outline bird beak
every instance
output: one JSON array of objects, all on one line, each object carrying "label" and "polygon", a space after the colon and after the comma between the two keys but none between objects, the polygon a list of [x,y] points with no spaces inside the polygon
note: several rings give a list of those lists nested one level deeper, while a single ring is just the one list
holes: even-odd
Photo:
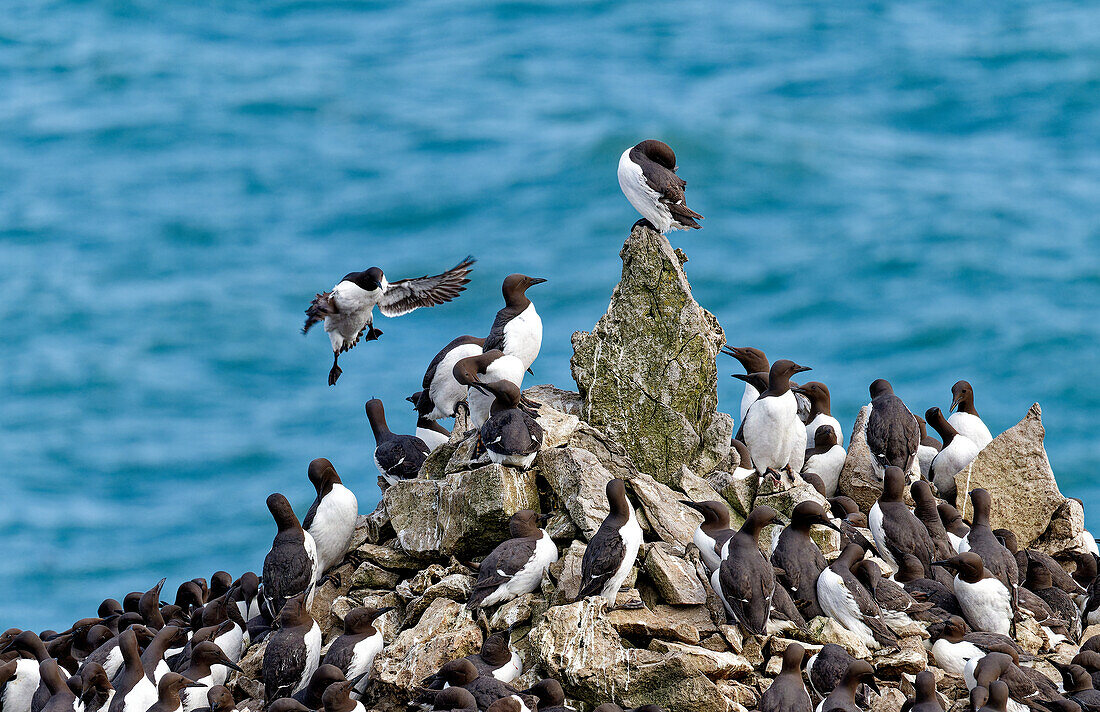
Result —
[{"label": "bird beak", "polygon": [[872,677],[869,682],[864,683],[874,691],[877,695],[881,695],[880,690],[874,678]]},{"label": "bird beak", "polygon": [[185,687],[192,688],[197,688],[207,686],[203,683],[190,680],[186,680]]},{"label": "bird beak", "polygon": [[701,513],[700,506],[696,502],[689,500],[680,500],[680,503],[696,511]]},{"label": "bird beak", "polygon": [[243,672],[242,668],[241,668],[235,663],[228,659],[228,657],[224,657],[219,663],[239,672]]},{"label": "bird beak", "polygon": [[835,531],[840,532],[840,528],[825,516],[818,523],[822,525]]},{"label": "bird beak", "polygon": [[547,279],[543,278],[530,278],[529,283],[531,286],[547,282]]},{"label": "bird beak", "polygon": [[942,560],[940,561],[935,561],[931,562],[931,566],[939,566],[950,569],[955,567],[955,563],[948,560]]},{"label": "bird beak", "polygon": [[793,371],[797,373],[800,372],[804,372],[812,370],[812,368],[811,367],[803,366],[796,366],[795,371]]},{"label": "bird beak", "polygon": [[954,412],[961,402],[962,398],[961,395],[953,398],[949,411],[950,412]]},{"label": "bird beak", "polygon": [[536,518],[538,524],[543,525],[549,522],[553,514],[547,513],[542,514],[538,514]]}]

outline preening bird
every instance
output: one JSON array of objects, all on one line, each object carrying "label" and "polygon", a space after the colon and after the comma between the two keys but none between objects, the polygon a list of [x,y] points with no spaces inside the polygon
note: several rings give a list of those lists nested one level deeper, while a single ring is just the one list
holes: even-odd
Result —
[{"label": "preening bird", "polygon": [[675,153],[668,145],[658,140],[649,139],[641,142],[623,152],[619,161],[617,174],[620,187],[628,200],[652,227],[663,234],[672,229],[698,229],[702,227],[695,221],[704,217],[686,206],[684,189],[688,183],[675,174],[678,168]]}]

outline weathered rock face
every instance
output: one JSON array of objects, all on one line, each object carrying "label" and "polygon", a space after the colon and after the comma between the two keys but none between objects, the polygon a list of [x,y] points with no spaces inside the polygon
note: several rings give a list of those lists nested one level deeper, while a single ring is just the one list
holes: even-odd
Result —
[{"label": "weathered rock face", "polygon": [[1034,403],[1022,421],[999,435],[981,451],[971,464],[956,475],[957,507],[966,519],[972,514],[968,493],[975,488],[987,489],[992,496],[991,527],[1008,527],[1014,531],[1021,545],[1037,543],[1051,526],[1053,515],[1059,511],[1059,522],[1070,524],[1054,531],[1048,539],[1051,544],[1075,539],[1083,529],[1083,510],[1078,520],[1071,504],[1061,513],[1066,499],[1060,492],[1043,444],[1045,433],[1039,405]]},{"label": "weathered rock face", "polygon": [[403,696],[424,678],[436,672],[445,663],[477,652],[482,642],[482,633],[462,604],[445,598],[438,598],[429,605],[415,626],[401,632],[375,659],[375,674],[379,684],[392,690],[396,689]]},{"label": "weathered rock face", "polygon": [[870,463],[870,452],[866,442],[865,429],[871,406],[866,405],[860,411],[852,428],[846,457],[838,482],[838,494],[846,495],[856,501],[862,511],[867,512],[877,500],[883,489],[882,481],[876,475]]},{"label": "weathered rock face", "polygon": [[685,464],[697,472],[709,472],[727,457],[732,431],[732,418],[717,412],[717,353],[726,340],[717,319],[694,301],[682,264],[686,258],[674,251],[665,237],[645,227],[636,226],[622,248],[623,272],[608,309],[592,332],[577,332],[573,337],[572,371],[582,399],[581,417],[624,446],[638,468],[665,483]]}]

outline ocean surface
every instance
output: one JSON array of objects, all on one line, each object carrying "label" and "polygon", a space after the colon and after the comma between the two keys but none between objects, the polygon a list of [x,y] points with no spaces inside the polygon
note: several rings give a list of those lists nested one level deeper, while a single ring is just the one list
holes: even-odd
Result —
[{"label": "ocean surface", "polygon": [[[614,172],[620,152],[643,138],[660,137],[675,147],[691,206],[706,216],[703,230],[671,236],[686,253],[696,298],[722,321],[729,341],[808,364],[832,389],[835,412],[848,431],[873,379],[885,376],[915,411],[949,406],[952,382],[969,378],[985,421],[997,432],[1015,424],[1035,401],[1042,403],[1049,452],[1064,493],[1084,499],[1090,525],[1100,531],[1097,353],[1100,334],[1100,6],[1086,2],[486,2],[183,2],[179,0],[15,0],[0,10],[0,324],[0,627],[63,628],[111,596],[204,575],[260,569],[275,529],[263,500],[279,490],[304,514],[314,495],[305,473],[311,458],[328,456],[368,512],[379,499],[364,401],[382,397],[394,430],[411,431],[415,421],[406,402],[435,351],[456,335],[488,333],[506,274],[518,271],[550,280],[530,292],[545,323],[545,341],[530,382],[570,387],[570,335],[597,321],[620,274],[619,248],[637,216],[619,191]],[[392,279],[445,270],[469,253],[479,258],[468,290],[454,303],[377,324],[386,335],[345,355],[338,387],[325,385],[332,354],[322,333],[299,334],[305,305],[347,272],[380,264]],[[733,360],[722,359],[721,406],[735,412],[741,391]]]}]

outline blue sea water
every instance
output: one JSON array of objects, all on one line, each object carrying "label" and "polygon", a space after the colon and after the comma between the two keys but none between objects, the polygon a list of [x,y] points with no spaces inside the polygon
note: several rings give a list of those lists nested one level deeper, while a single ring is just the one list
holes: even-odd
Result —
[{"label": "blue sea water", "polygon": [[[915,411],[949,404],[952,382],[969,378],[986,422],[999,431],[1017,422],[1035,400],[1043,404],[1049,454],[1064,492],[1085,499],[1090,525],[1100,527],[1097,351],[1100,337],[1100,6],[1086,2],[675,2],[339,1],[15,0],[0,9],[0,448],[0,627],[61,628],[93,611],[102,598],[215,572],[259,569],[274,532],[263,499],[280,490],[304,513],[313,495],[304,471],[312,457],[330,457],[367,512],[379,498],[363,401],[382,397],[395,431],[414,427],[406,402],[435,350],[459,333],[485,334],[500,303],[499,280],[516,270],[551,280],[531,290],[546,327],[533,381],[569,387],[570,334],[595,324],[619,275],[618,249],[636,215],[619,192],[614,171],[620,151],[645,137],[660,137],[676,148],[691,206],[706,216],[704,230],[671,236],[686,253],[696,297],[719,317],[730,341],[809,364],[832,389],[835,414],[849,427],[874,378],[887,377]],[[448,267],[470,252],[479,258],[469,289],[455,303],[379,324],[386,336],[345,356],[339,386],[325,385],[331,353],[322,334],[298,334],[308,299],[347,272],[379,263],[393,279]],[[720,396],[727,412],[740,401],[733,361],[723,360]]]}]

